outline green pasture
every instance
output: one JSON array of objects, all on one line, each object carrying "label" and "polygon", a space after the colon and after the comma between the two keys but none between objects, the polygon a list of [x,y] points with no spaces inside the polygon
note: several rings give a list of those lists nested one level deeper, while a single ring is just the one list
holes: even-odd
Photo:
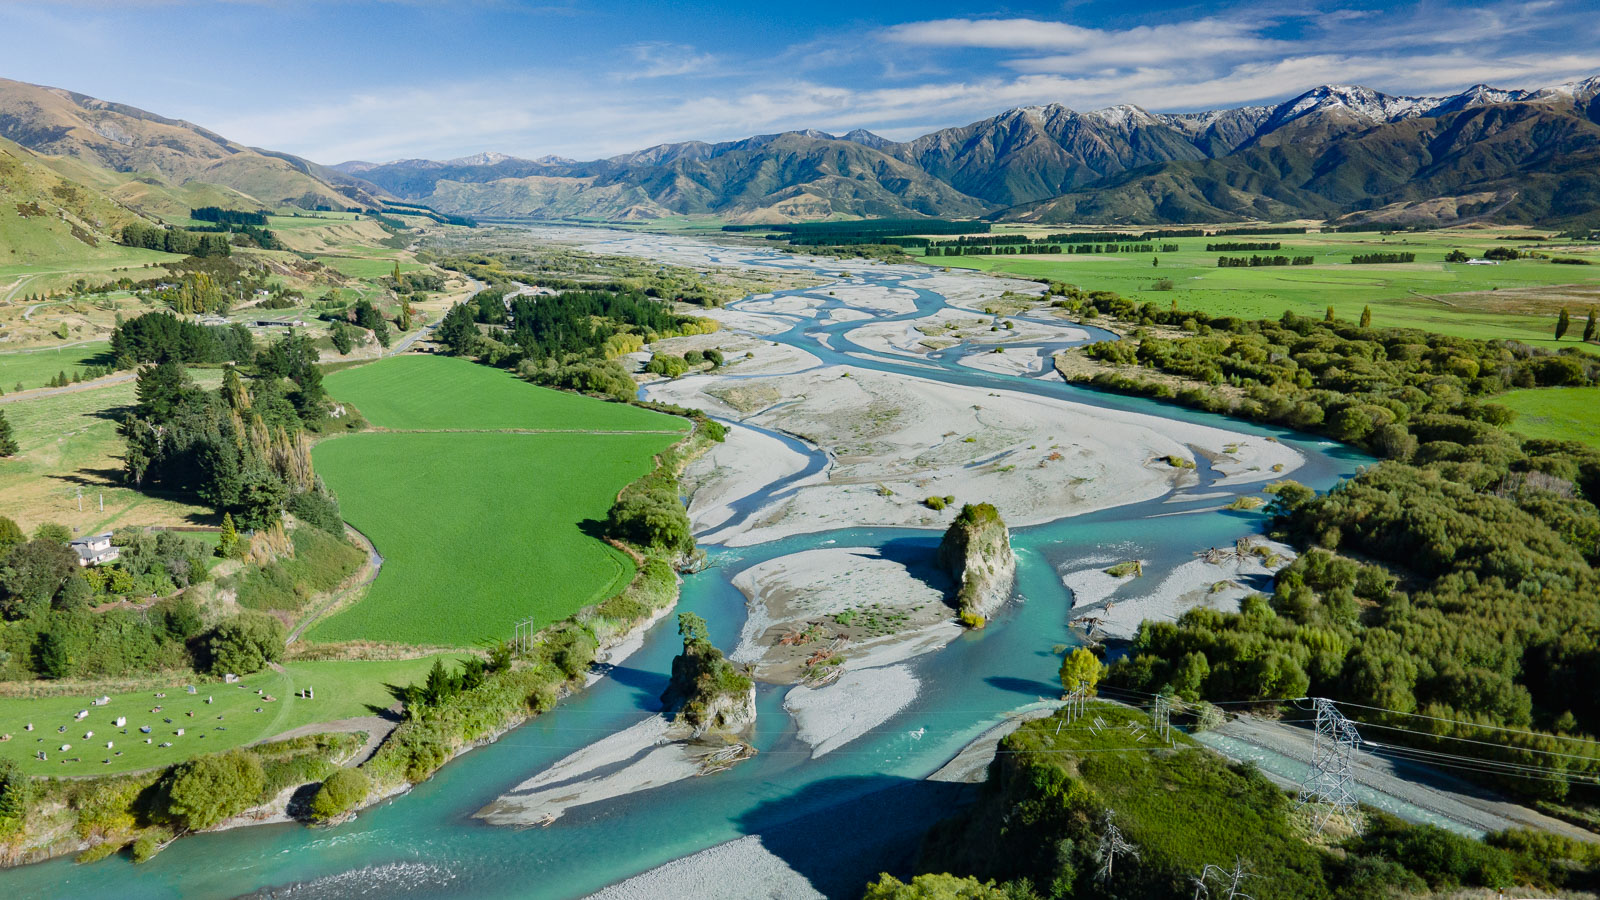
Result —
[{"label": "green pasture", "polygon": [[403,355],[329,374],[324,383],[331,396],[358,408],[370,423],[381,428],[427,430],[497,430],[686,431],[689,423],[683,419],[624,404],[604,401],[527,384],[510,373],[457,358],[423,355]]},{"label": "green pasture", "polygon": [[[1492,291],[1525,291],[1556,285],[1583,285],[1600,299],[1600,253],[1576,251],[1554,244],[1540,250],[1551,255],[1590,258],[1596,265],[1557,265],[1545,260],[1518,260],[1491,266],[1446,263],[1443,258],[1454,248],[1477,258],[1494,246],[1525,247],[1522,243],[1469,232],[1406,235],[1334,234],[1235,236],[1154,240],[1156,244],[1178,244],[1178,252],[921,257],[929,265],[977,269],[1067,282],[1088,290],[1109,290],[1133,298],[1247,318],[1276,318],[1286,310],[1321,317],[1330,305],[1339,318],[1356,320],[1365,306],[1372,306],[1375,325],[1412,327],[1473,338],[1513,338],[1552,347],[1556,309],[1529,309],[1540,305],[1525,295],[1496,300]],[[1251,251],[1207,252],[1207,242],[1281,242],[1278,251],[1257,251],[1256,255],[1315,255],[1315,265],[1294,267],[1217,268],[1217,256],[1251,256]],[[1374,252],[1412,252],[1418,259],[1410,264],[1350,264],[1351,255]],[[1156,290],[1158,279],[1171,279],[1172,290]],[[1585,300],[1571,303],[1574,314],[1586,310]]]},{"label": "green pasture", "polygon": [[[351,278],[374,279],[393,273],[396,259],[337,256],[317,256],[316,260]],[[408,272],[427,268],[412,262],[402,261],[398,265],[401,272]],[[379,253],[386,252],[372,247],[372,252]],[[364,248],[350,248],[359,250]]]},{"label": "green pasture", "polygon": [[0,353],[0,389],[11,394],[19,382],[27,389],[41,388],[59,373],[65,371],[69,378],[90,366],[102,366],[110,363],[109,343],[104,340],[61,347]]},{"label": "green pasture", "polygon": [[[615,594],[634,576],[631,559],[593,536],[588,523],[601,521],[621,489],[650,470],[653,456],[677,440],[677,434],[527,433],[431,433],[357,434],[324,441],[313,450],[317,472],[339,495],[344,518],[373,541],[385,564],[363,600],[312,628],[309,641],[378,640],[440,646],[472,646],[482,641],[509,638],[515,622],[531,616],[542,626]],[[589,400],[603,417],[609,412],[602,402]]]},{"label": "green pasture", "polygon": [[[104,241],[94,248],[88,248],[74,240],[58,252],[41,248],[29,264],[13,262],[17,256],[0,255],[0,300],[18,301],[32,293],[64,289],[83,276],[96,283],[115,277],[113,273],[126,268],[128,276],[138,280],[163,273],[144,269],[147,263],[161,265],[179,261],[182,257],[164,252],[123,246]],[[28,248],[23,235],[10,236],[4,228],[0,227],[0,248]],[[8,243],[9,237],[15,237],[18,243]],[[0,216],[0,226],[5,223]]]},{"label": "green pasture", "polygon": [[293,214],[269,214],[267,218],[269,229],[302,229],[324,227],[331,225],[346,224],[359,220],[359,214],[342,212],[320,211],[315,213]]},{"label": "green pasture", "polygon": [[[102,775],[168,765],[201,754],[259,742],[301,726],[372,714],[395,704],[387,685],[402,685],[423,679],[436,657],[387,661],[309,661],[285,663],[282,672],[266,670],[229,685],[217,680],[175,675],[166,687],[113,695],[107,706],[90,705],[96,694],[29,698],[0,698],[0,758],[16,759],[29,774],[57,776]],[[314,689],[315,699],[298,699],[296,692],[308,687]],[[83,709],[90,713],[81,721],[74,718]],[[114,724],[117,717],[126,717],[124,728]],[[43,762],[36,757],[41,749],[48,757]],[[190,683],[198,693],[186,693]]]},{"label": "green pasture", "polygon": [[1510,407],[1519,414],[1509,428],[1528,437],[1578,441],[1600,448],[1600,387],[1563,387],[1533,389],[1514,391],[1494,398],[1494,402]]},{"label": "green pasture", "polygon": [[[59,522],[85,534],[127,525],[214,524],[211,512],[177,497],[168,498],[128,486],[122,478],[124,442],[117,432],[118,423],[135,403],[135,385],[132,379],[95,388],[26,399],[0,398],[0,404],[20,446],[20,454],[0,464],[0,515],[9,516],[30,529],[43,522]],[[221,382],[218,370],[194,370],[190,372],[201,387],[214,388]],[[83,496],[81,507],[77,496],[80,489]]]}]

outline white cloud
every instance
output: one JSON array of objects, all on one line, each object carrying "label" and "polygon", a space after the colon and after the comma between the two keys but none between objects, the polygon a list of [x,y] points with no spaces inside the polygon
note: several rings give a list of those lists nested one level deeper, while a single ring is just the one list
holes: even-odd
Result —
[{"label": "white cloud", "polygon": [[452,157],[489,149],[532,157],[551,153],[588,160],[680,140],[732,140],[759,133],[811,127],[838,132],[860,127],[899,139],[988,117],[1008,107],[1057,102],[1082,110],[1129,102],[1159,111],[1184,111],[1278,101],[1325,82],[1357,83],[1392,93],[1447,93],[1482,81],[1508,88],[1531,88],[1600,72],[1600,39],[1581,7],[1568,0],[1527,15],[1523,7],[1499,5],[1442,12],[1428,5],[1374,12],[1280,8],[1106,30],[1035,19],[948,18],[899,25],[855,38],[855,50],[824,34],[773,58],[741,59],[728,50],[713,56],[686,45],[652,42],[623,47],[624,65],[609,75],[586,79],[569,69],[406,87],[285,103],[281,92],[263,95],[281,106],[242,112],[249,104],[167,110],[254,145],[285,149],[327,162],[407,156]]}]

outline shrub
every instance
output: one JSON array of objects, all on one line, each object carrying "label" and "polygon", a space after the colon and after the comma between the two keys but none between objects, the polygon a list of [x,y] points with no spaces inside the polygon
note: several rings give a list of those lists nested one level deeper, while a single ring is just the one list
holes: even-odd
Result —
[{"label": "shrub", "polygon": [[339,768],[325,779],[310,803],[311,814],[318,820],[325,821],[343,814],[359,806],[365,800],[371,784],[364,772],[353,768]]},{"label": "shrub", "polygon": [[269,615],[247,611],[218,625],[206,645],[210,655],[210,671],[214,674],[250,674],[281,658],[285,637],[284,627],[277,619]]},{"label": "shrub", "polygon": [[943,497],[935,496],[929,496],[922,502],[926,507],[932,510],[939,511],[946,508],[946,502]]},{"label": "shrub", "polygon": [[166,814],[192,830],[203,830],[236,815],[257,802],[265,785],[265,777],[260,760],[252,753],[242,750],[233,750],[225,753],[204,755],[175,767],[165,783]]},{"label": "shrub", "polygon": [[131,846],[130,853],[133,862],[142,863],[153,857],[163,849],[167,843],[174,839],[174,834],[169,830],[162,827],[145,831]]}]

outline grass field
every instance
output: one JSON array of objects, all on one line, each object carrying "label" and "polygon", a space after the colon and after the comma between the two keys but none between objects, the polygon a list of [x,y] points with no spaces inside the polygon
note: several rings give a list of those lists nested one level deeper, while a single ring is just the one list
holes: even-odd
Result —
[{"label": "grass field", "polygon": [[610,403],[527,384],[506,372],[451,357],[415,355],[394,357],[378,363],[343,370],[327,376],[324,384],[335,399],[355,405],[373,425],[384,428],[428,430],[463,429],[500,430],[585,430],[608,431],[646,430],[687,431],[688,423],[683,419],[619,403]]},{"label": "grass field", "polygon": [[330,374],[324,382],[334,398],[354,404],[377,426],[408,431],[350,435],[321,442],[313,451],[317,471],[338,494],[345,518],[373,541],[386,562],[364,600],[313,627],[307,638],[314,641],[370,639],[440,646],[465,646],[510,635],[513,623],[530,616],[545,625],[616,593],[634,575],[633,561],[587,532],[584,522],[601,520],[623,486],[649,471],[653,456],[678,440],[688,423],[677,417],[528,385],[501,371],[445,357],[403,356]]},{"label": "grass field", "polygon": [[[352,278],[373,279],[393,273],[395,258],[373,258],[338,256],[317,256],[318,261]],[[399,267],[401,272],[408,272],[420,270],[427,267],[408,261],[400,261]],[[392,252],[373,248],[374,253]],[[358,250],[363,248],[351,248]]]},{"label": "grass field", "polygon": [[[127,381],[102,387],[43,397],[0,402],[22,451],[18,456],[0,463],[0,515],[10,516],[29,530],[43,522],[60,522],[81,533],[93,533],[129,524],[151,525],[214,524],[210,509],[159,497],[124,486],[121,481],[123,440],[117,433],[117,422],[134,404],[134,381]],[[218,370],[191,370],[198,385],[214,387],[221,382]],[[83,498],[81,511],[77,495],[81,488]],[[105,509],[98,508],[103,496]]]},{"label": "grass field", "polygon": [[[112,696],[108,706],[90,706],[91,696],[0,699],[0,732],[10,737],[0,744],[0,758],[15,759],[30,775],[100,775],[172,764],[194,755],[257,742],[305,725],[371,714],[396,702],[385,685],[401,685],[422,679],[437,656],[417,659],[386,661],[311,661],[286,663],[283,673],[267,670],[230,685],[215,681],[199,683],[176,676],[161,699],[156,689]],[[313,687],[315,700],[297,699],[295,691]],[[78,722],[74,717],[80,710],[89,710],[89,716]],[[185,686],[195,682],[196,695],[186,694]],[[118,716],[127,718],[123,729],[113,724]],[[36,758],[40,749],[48,755],[44,762]],[[259,691],[276,699],[266,703]],[[145,726],[152,728],[148,735],[138,730]]]},{"label": "grass field", "polygon": [[1571,388],[1548,388],[1514,391],[1494,398],[1494,402],[1502,404],[1517,411],[1518,417],[1509,428],[1528,437],[1579,441],[1600,448],[1600,387]]},{"label": "grass field", "polygon": [[[1413,327],[1466,337],[1514,338],[1543,346],[1558,346],[1552,337],[1556,314],[1565,305],[1575,316],[1600,303],[1600,254],[1591,247],[1549,247],[1540,252],[1591,259],[1595,266],[1557,265],[1544,260],[1520,260],[1495,266],[1476,266],[1443,262],[1447,253],[1458,248],[1475,257],[1496,246],[1527,246],[1518,242],[1495,240],[1499,232],[1433,232],[1407,235],[1319,234],[1166,239],[1153,242],[1178,244],[1179,252],[1154,254],[1091,254],[922,257],[924,263],[1060,280],[1091,290],[1111,290],[1128,297],[1249,318],[1276,318],[1286,310],[1321,317],[1329,305],[1340,318],[1357,320],[1364,305],[1372,306],[1375,325]],[[1261,241],[1282,243],[1281,250],[1259,252],[1263,255],[1314,255],[1315,266],[1217,269],[1217,256],[1250,256],[1251,252],[1207,252],[1207,242]],[[1351,255],[1374,252],[1415,252],[1415,263],[1352,265]],[[1171,279],[1173,290],[1155,290],[1159,279]],[[1575,345],[1571,334],[1563,345]]]},{"label": "grass field", "polygon": [[471,646],[483,640],[509,637],[514,622],[532,616],[543,626],[618,592],[632,577],[635,567],[626,556],[588,534],[580,523],[603,519],[621,487],[649,471],[652,456],[677,439],[671,434],[606,434],[410,433],[353,435],[320,443],[313,453],[318,472],[339,495],[345,519],[371,539],[386,562],[364,600],[313,628],[310,641],[369,639],[442,646]]},{"label": "grass field", "polygon": [[0,352],[0,389],[10,394],[18,383],[29,389],[42,387],[62,370],[70,377],[76,372],[93,365],[110,364],[109,343],[105,341],[95,341],[74,346],[25,351]]}]

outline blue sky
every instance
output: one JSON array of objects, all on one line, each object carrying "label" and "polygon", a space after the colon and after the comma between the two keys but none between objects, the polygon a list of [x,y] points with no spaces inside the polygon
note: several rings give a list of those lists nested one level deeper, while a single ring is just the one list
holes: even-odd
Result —
[{"label": "blue sky", "polygon": [[839,132],[862,126],[897,140],[977,120],[1013,106],[1057,102],[1082,110],[1129,102],[1157,111],[1181,111],[1279,101],[1324,82],[1361,84],[1394,94],[1450,93],[1480,82],[1522,89],[1600,74],[1600,19],[1591,0],[1508,3],[1245,2],[1177,3],[1088,0],[1062,3],[814,2],[517,2],[513,0],[327,0],[60,0],[34,3],[0,0],[0,76],[61,87],[196,122],[236,140],[334,163],[349,159],[446,158],[490,150],[532,157],[551,154],[588,159],[686,139],[724,140],[805,126]]}]

